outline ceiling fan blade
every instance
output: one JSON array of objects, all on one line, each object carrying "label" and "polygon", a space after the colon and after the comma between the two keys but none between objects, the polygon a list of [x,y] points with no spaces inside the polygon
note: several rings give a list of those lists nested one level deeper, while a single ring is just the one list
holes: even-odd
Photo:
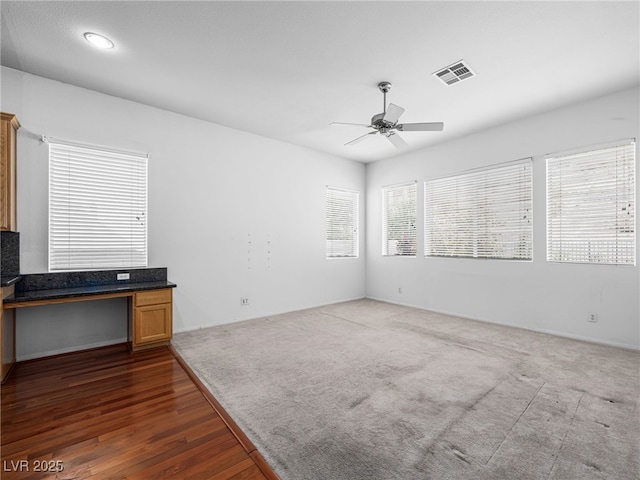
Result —
[{"label": "ceiling fan blade", "polygon": [[383,118],[383,121],[393,124],[397,122],[399,118],[405,110],[403,108],[391,103],[389,103],[385,114]]},{"label": "ceiling fan blade", "polygon": [[366,137],[369,135],[376,134],[377,132],[378,131],[374,131],[365,134],[350,141],[344,144],[347,145],[352,145],[361,141]]},{"label": "ceiling fan blade", "polygon": [[397,148],[401,148],[408,147],[408,145],[399,135],[394,132],[391,132],[387,137],[392,144]]},{"label": "ceiling fan blade", "polygon": [[415,123],[399,124],[395,127],[400,131],[442,131],[444,127],[444,123],[440,122],[431,122],[429,123]]},{"label": "ceiling fan blade", "polygon": [[368,127],[372,127],[371,125],[358,123],[340,122],[333,122],[329,124],[331,125],[329,126],[357,126]]}]

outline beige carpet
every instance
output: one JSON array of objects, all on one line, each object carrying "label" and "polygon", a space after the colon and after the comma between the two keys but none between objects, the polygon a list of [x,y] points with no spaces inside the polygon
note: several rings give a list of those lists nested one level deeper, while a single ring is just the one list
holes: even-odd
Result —
[{"label": "beige carpet", "polygon": [[580,480],[595,479],[638,480],[640,476],[640,353],[473,321],[369,300],[361,300],[215,327],[176,335],[172,344],[258,448],[282,480],[527,480]]}]

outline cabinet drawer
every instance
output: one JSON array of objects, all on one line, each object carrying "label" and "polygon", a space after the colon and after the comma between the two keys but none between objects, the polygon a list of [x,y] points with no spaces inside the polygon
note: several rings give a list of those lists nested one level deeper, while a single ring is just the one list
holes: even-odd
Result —
[{"label": "cabinet drawer", "polygon": [[169,287],[168,289],[164,289],[152,290],[143,292],[139,292],[135,294],[135,306],[138,307],[148,305],[153,305],[167,303],[172,303],[172,291]]}]

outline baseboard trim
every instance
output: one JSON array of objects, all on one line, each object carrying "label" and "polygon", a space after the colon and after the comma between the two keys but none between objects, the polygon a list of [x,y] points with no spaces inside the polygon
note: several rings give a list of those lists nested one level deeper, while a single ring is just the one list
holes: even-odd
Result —
[{"label": "baseboard trim", "polygon": [[119,338],[121,339],[116,339],[84,345],[70,347],[31,354],[18,356],[16,359],[17,362],[21,362],[49,357],[54,357],[67,354],[80,352],[88,350],[92,350],[124,343],[126,344],[128,338]]},{"label": "baseboard trim", "polygon": [[548,329],[538,329],[504,322],[500,322],[492,320],[476,318],[452,312],[428,308],[407,303],[398,302],[380,298],[367,296],[367,299],[413,308],[429,312],[452,316],[469,320],[514,328],[532,332],[541,333],[588,343],[618,348],[637,352],[640,351],[640,346],[626,344],[604,340],[600,340]]},{"label": "baseboard trim", "polygon": [[293,307],[282,311],[275,311],[262,313],[255,317],[226,320],[222,322],[213,324],[203,325],[187,328],[175,328],[175,324],[173,333],[176,334],[183,333],[224,325],[232,324],[269,317],[272,316],[308,310],[325,306],[332,305],[365,299],[367,296],[361,296],[332,301],[327,303],[315,304],[308,306]]}]

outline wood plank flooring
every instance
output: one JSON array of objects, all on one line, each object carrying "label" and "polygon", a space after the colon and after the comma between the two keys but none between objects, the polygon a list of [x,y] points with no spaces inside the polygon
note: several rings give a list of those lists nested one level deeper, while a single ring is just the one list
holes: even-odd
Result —
[{"label": "wood plank flooring", "polygon": [[20,363],[9,379],[1,388],[1,456],[0,477],[5,480],[20,479],[143,479],[278,480],[265,461],[210,394],[202,391],[193,375],[185,370],[169,349],[164,347],[130,354],[125,344]]}]

